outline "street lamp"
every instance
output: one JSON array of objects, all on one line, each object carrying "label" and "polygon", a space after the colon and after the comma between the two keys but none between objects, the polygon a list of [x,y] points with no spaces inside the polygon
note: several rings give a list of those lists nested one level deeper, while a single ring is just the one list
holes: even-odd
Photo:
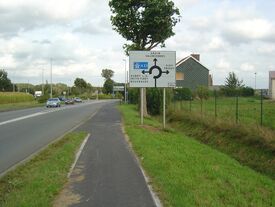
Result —
[{"label": "street lamp", "polygon": [[257,73],[255,71],[254,75],[255,73],[255,92],[256,90],[256,77]]},{"label": "street lamp", "polygon": [[50,76],[51,81],[50,94],[51,99],[52,97],[52,58],[50,59],[51,69],[50,67],[51,71]]},{"label": "street lamp", "polygon": [[125,104],[126,102],[126,75],[127,77],[126,72],[126,59],[123,59],[123,60],[125,63],[125,81],[124,94]]}]

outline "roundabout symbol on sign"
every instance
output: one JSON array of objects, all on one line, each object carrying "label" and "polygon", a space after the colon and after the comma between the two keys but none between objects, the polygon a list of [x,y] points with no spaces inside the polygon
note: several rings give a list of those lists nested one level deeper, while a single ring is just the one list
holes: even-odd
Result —
[{"label": "roundabout symbol on sign", "polygon": [[169,71],[168,70],[164,71],[162,71],[162,69],[158,66],[156,65],[157,61],[156,57],[153,61],[154,61],[154,65],[147,71],[143,70],[142,72],[143,74],[148,73],[151,75],[153,70],[157,70],[158,72],[158,74],[153,76],[153,77],[155,80],[155,87],[157,87],[157,79],[161,77],[162,73],[170,74],[169,73]]}]

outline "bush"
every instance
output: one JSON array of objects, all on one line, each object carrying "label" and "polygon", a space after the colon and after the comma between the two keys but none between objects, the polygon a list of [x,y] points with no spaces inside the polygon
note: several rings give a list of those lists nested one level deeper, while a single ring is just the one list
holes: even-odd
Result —
[{"label": "bush", "polygon": [[37,99],[39,103],[46,103],[46,101],[51,97],[47,94],[43,94],[45,95],[38,97],[38,99]]},{"label": "bush", "polygon": [[98,97],[98,99],[113,99],[113,96],[110,94],[99,94]]},{"label": "bush", "polygon": [[149,114],[152,115],[157,115],[161,114],[162,104],[163,100],[162,102],[163,95],[162,97],[162,89],[154,88],[148,88],[146,91],[147,105],[147,109]]},{"label": "bush", "polygon": [[191,100],[192,96],[192,93],[190,89],[188,88],[178,88],[174,89],[174,100],[178,101],[185,100]]},{"label": "bush", "polygon": [[250,96],[254,96],[254,89],[250,87],[245,87],[241,88],[241,95],[246,97]]},{"label": "bush", "polygon": [[140,89],[138,88],[129,88],[128,91],[128,102],[131,104],[137,104],[139,103],[139,99],[140,93],[139,94]]}]

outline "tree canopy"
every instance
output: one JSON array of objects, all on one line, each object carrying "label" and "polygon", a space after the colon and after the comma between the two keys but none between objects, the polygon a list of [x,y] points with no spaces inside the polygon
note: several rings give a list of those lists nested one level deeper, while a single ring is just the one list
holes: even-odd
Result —
[{"label": "tree canopy", "polygon": [[103,69],[101,75],[104,79],[105,77],[105,80],[110,79],[113,77],[114,73],[114,71],[109,69]]},{"label": "tree canopy", "polygon": [[80,78],[76,78],[74,82],[74,85],[79,88],[86,88],[87,87],[87,83],[84,79]]},{"label": "tree canopy", "polygon": [[229,72],[229,74],[225,81],[225,85],[227,88],[234,89],[240,88],[244,87],[243,80],[239,80],[235,73],[233,72]]},{"label": "tree canopy", "polygon": [[112,13],[111,20],[114,30],[118,32],[122,37],[131,42],[130,44],[125,44],[124,48],[127,54],[129,50],[150,50],[159,45],[163,46],[166,39],[174,35],[173,28],[177,23],[180,19],[180,14],[178,9],[171,0],[110,0],[109,4]]},{"label": "tree canopy", "polygon": [[229,72],[229,74],[225,81],[225,85],[222,89],[222,93],[228,96],[242,95],[241,94],[241,89],[245,87],[244,86],[243,81],[238,79],[238,78],[234,72]]},{"label": "tree canopy", "polygon": [[3,91],[11,91],[13,90],[13,86],[11,81],[8,77],[8,73],[5,71],[6,70],[0,69],[0,90]]}]

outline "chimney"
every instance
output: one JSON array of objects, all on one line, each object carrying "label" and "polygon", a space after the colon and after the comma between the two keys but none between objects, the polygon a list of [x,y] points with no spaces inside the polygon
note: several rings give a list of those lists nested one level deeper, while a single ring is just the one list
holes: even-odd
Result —
[{"label": "chimney", "polygon": [[192,57],[199,61],[200,61],[200,54],[191,54]]}]

